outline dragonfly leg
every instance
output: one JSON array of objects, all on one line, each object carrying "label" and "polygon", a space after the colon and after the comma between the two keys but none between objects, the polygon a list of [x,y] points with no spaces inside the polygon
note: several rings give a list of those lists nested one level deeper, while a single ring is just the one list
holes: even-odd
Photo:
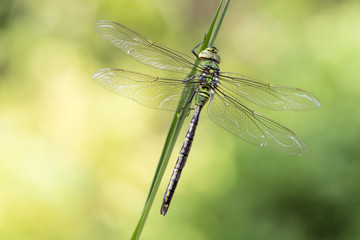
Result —
[{"label": "dragonfly leg", "polygon": [[196,74],[195,74],[190,77],[185,78],[183,81],[184,82],[186,82],[184,83],[188,82],[196,77]]},{"label": "dragonfly leg", "polygon": [[[185,106],[180,109],[179,109],[178,113],[180,113],[180,111],[182,111],[190,104],[191,104],[192,101],[194,97],[197,92],[198,91],[194,92],[190,98],[185,105]],[[189,111],[187,114],[188,117],[189,113]],[[193,109],[189,108],[191,109],[189,110],[195,110]]]},{"label": "dragonfly leg", "polygon": [[[195,46],[192,50],[192,52],[195,56],[196,58],[200,60],[199,56],[198,55],[195,51],[195,49],[199,47],[204,41],[201,42]],[[206,33],[204,38],[205,40],[206,35]]]}]

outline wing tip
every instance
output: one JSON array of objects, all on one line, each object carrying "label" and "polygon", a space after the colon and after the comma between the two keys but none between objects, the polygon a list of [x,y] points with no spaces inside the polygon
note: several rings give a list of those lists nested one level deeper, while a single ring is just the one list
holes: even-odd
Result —
[{"label": "wing tip", "polygon": [[109,28],[114,28],[117,26],[115,25],[125,28],[127,28],[122,25],[114,21],[108,20],[98,20],[94,22],[94,25],[95,29],[99,30]]},{"label": "wing tip", "polygon": [[308,108],[305,109],[305,108],[302,110],[314,110],[321,107],[321,104],[319,99],[312,93],[308,91],[301,89],[296,89],[304,93],[304,97],[308,99],[310,104],[309,103]]},{"label": "wing tip", "polygon": [[104,71],[105,72],[112,69],[102,69],[97,71],[92,75],[92,79],[96,80],[100,77],[104,75]]}]

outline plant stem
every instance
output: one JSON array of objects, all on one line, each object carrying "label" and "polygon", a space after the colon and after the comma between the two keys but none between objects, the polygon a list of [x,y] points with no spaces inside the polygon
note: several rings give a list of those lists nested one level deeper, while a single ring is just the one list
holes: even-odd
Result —
[{"label": "plant stem", "polygon": [[[137,225],[134,231],[131,239],[134,240],[139,239],[142,230],[145,224],[148,215],[160,184],[170,157],[184,121],[187,116],[189,112],[189,104],[187,104],[190,100],[192,93],[186,92],[184,91],[179,102],[178,109],[173,118],[160,158],[145,204],[141,215]],[[211,46],[215,41],[216,36],[221,26],[222,21],[225,15],[230,0],[227,0],[224,7],[220,17],[220,20],[216,26],[215,34],[213,36],[213,30],[218,18],[220,11],[223,6],[223,0],[221,0],[215,15],[213,19],[203,43],[199,51],[205,50],[204,49],[209,46],[209,42],[211,38]],[[195,64],[192,70],[188,76],[192,76],[196,74],[196,70],[198,63],[198,59],[196,59]]]}]

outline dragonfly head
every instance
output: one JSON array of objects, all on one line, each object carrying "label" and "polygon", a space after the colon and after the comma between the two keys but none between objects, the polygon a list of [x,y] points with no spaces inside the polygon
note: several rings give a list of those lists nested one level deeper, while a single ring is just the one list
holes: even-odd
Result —
[{"label": "dragonfly head", "polygon": [[218,51],[216,47],[212,46],[208,47],[204,50],[200,52],[199,57],[201,59],[209,59],[213,60],[218,64],[219,64],[221,60],[219,54],[218,56]]}]

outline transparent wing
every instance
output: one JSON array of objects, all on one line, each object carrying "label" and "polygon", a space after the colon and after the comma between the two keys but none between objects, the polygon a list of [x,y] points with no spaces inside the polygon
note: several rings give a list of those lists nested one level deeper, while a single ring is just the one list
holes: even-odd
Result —
[{"label": "transparent wing", "polygon": [[210,117],[214,122],[234,135],[246,141],[255,145],[269,148],[278,151],[284,152],[295,155],[303,155],[307,153],[307,148],[303,142],[294,132],[266,117],[254,112],[232,98],[215,91],[215,95],[208,107],[208,113]]},{"label": "transparent wing", "polygon": [[177,72],[188,73],[193,66],[193,58],[177,51],[160,45],[149,40],[132,30],[122,25],[115,22],[104,20],[100,20],[95,23],[95,27],[97,31],[101,36],[136,60],[142,63],[155,68]]},{"label": "transparent wing", "polygon": [[184,89],[191,95],[191,89],[195,88],[195,83],[185,83],[181,80],[177,79],[162,78],[145,74],[119,69],[103,69],[96,72],[93,77],[96,83],[113,92],[135,101],[145,106],[166,110],[176,111],[177,105]]},{"label": "transparent wing", "polygon": [[233,73],[220,73],[220,88],[227,90],[243,98],[260,106],[268,109],[285,111],[289,110],[294,111],[300,111],[311,110],[320,107],[321,105],[318,99],[311,93],[301,89],[278,85],[274,85],[260,81],[244,75]]}]

